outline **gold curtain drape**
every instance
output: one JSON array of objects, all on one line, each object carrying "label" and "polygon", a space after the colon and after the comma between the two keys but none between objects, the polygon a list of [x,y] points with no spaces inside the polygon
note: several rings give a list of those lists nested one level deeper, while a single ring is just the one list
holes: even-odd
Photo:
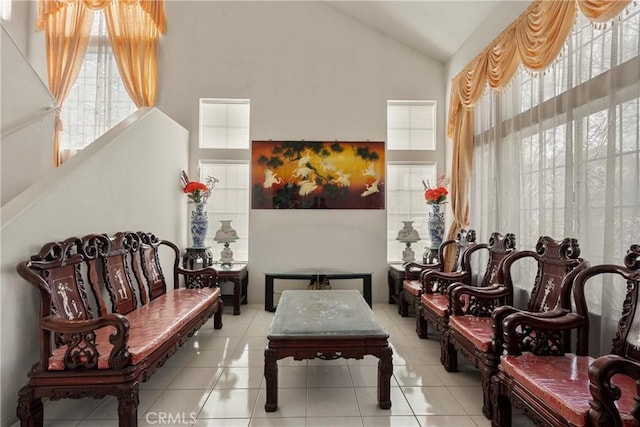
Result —
[{"label": "gold curtain drape", "polygon": [[[473,107],[480,98],[487,85],[494,89],[507,86],[520,64],[535,72],[542,71],[555,60],[571,31],[578,10],[593,22],[604,22],[610,20],[622,12],[632,0],[535,0],[522,14],[501,33],[452,80],[447,136],[453,140],[453,149],[451,191],[453,222],[449,230],[447,238],[452,239],[460,229],[469,225],[469,198],[470,180],[473,156]],[[453,258],[447,253],[447,265],[451,265]]]},{"label": "gold curtain drape", "polygon": [[[160,34],[166,32],[166,19],[164,9],[164,0],[39,0],[36,21],[36,29],[45,31],[47,55],[49,86],[60,107],[77,77],[89,42],[93,15],[90,10],[105,10],[110,41],[118,67],[126,89],[137,107],[155,105],[157,81],[157,44]],[[54,166],[60,165],[59,148],[59,133],[62,127],[58,118],[54,135]]]},{"label": "gold curtain drape", "polygon": [[[89,43],[91,27],[93,22],[93,15],[77,4],[70,3],[60,5],[55,14],[47,14],[41,24],[46,27],[45,41],[47,61],[47,68],[49,89],[56,100],[56,107],[61,107],[78,75]],[[55,120],[55,127],[53,141],[54,163],[57,167],[60,163],[59,135],[63,128],[58,109]]]}]

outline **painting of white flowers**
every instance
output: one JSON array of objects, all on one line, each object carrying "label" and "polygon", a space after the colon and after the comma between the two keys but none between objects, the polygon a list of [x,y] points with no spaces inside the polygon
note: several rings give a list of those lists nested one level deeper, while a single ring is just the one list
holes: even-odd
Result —
[{"label": "painting of white flowers", "polygon": [[384,142],[346,142],[290,141],[252,141],[252,209],[384,209],[385,198],[384,191],[385,154]]}]

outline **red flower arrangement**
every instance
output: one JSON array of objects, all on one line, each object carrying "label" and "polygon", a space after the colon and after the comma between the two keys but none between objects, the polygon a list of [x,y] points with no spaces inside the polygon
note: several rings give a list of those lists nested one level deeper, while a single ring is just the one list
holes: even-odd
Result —
[{"label": "red flower arrangement", "polygon": [[432,188],[429,183],[425,184],[423,180],[423,185],[425,189],[424,195],[425,199],[428,204],[438,204],[445,203],[446,197],[449,193],[445,186],[448,184],[448,179],[442,175],[438,177],[435,188]]},{"label": "red flower arrangement", "polygon": [[182,170],[181,177],[181,181],[183,185],[183,191],[188,197],[192,201],[196,203],[206,203],[211,194],[213,189],[218,181],[215,177],[207,177],[206,184],[196,181],[189,181],[187,174]]}]

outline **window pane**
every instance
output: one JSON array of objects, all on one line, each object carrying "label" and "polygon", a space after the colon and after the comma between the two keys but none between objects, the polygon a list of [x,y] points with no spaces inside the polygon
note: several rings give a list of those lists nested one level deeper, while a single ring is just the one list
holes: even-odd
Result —
[{"label": "window pane", "polygon": [[402,257],[402,251],[405,245],[396,240],[397,233],[403,226],[402,221],[410,220],[414,221],[413,227],[417,230],[422,240],[412,247],[416,255],[416,259],[421,259],[423,247],[428,246],[428,239],[427,222],[429,210],[425,201],[423,181],[435,185],[436,179],[436,164],[411,165],[401,164],[387,164],[387,171],[387,219],[387,261],[400,261]]},{"label": "window pane", "polygon": [[206,99],[202,98],[200,102],[200,148],[206,148],[229,149],[249,149],[250,104],[250,100],[224,99]]},{"label": "window pane", "polygon": [[435,123],[436,105],[435,101],[388,101],[387,106],[387,139],[388,149],[421,150],[435,150]]},{"label": "window pane", "polygon": [[248,238],[249,232],[248,228],[249,196],[249,163],[213,163],[200,161],[200,179],[203,183],[208,175],[216,177],[219,181],[216,185],[207,205],[209,224],[206,241],[212,248],[215,260],[219,260],[222,245],[212,240],[220,226],[220,220],[232,220],[231,225],[237,232],[240,239],[230,245],[234,253],[234,261],[248,261]]}]

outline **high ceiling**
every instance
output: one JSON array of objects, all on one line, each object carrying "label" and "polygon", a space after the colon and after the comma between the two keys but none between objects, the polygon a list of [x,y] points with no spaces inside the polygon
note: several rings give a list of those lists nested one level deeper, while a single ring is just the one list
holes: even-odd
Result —
[{"label": "high ceiling", "polygon": [[[503,1],[515,1],[513,0],[447,0],[442,1],[428,0],[415,0],[411,1],[391,0],[378,1],[374,0],[359,1],[337,0],[328,2],[337,9],[350,16],[390,36],[436,60],[446,62],[473,32],[490,14]],[[524,1],[525,6],[530,1]]]}]

